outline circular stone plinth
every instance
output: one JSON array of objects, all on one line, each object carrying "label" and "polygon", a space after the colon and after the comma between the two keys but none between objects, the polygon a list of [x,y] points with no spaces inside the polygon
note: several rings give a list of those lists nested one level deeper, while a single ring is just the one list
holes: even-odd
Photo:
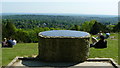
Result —
[{"label": "circular stone plinth", "polygon": [[89,52],[89,42],[90,34],[86,32],[79,31],[67,30],[51,30],[53,31],[48,31],[40,32],[39,35],[39,53],[38,58],[42,59],[40,60],[49,61],[59,61],[57,62],[61,61],[76,62],[85,61],[87,59]]},{"label": "circular stone plinth", "polygon": [[86,32],[80,31],[66,30],[50,30],[52,31],[47,31],[41,32],[40,31],[39,36],[44,37],[50,38],[48,37],[54,38],[58,37],[59,38],[72,38],[70,37],[77,38],[81,38],[90,37],[90,34]]}]

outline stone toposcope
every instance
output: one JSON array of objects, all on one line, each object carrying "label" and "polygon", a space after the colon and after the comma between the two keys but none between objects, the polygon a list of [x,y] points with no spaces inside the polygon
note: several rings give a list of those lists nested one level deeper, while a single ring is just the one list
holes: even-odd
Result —
[{"label": "stone toposcope", "polygon": [[57,62],[79,62],[84,61],[88,58],[89,52],[89,46],[90,34],[86,32],[81,31],[67,30],[50,30],[52,31],[48,31],[40,32],[39,35],[39,45],[38,43],[39,47],[38,46],[39,50],[38,58],[44,61]]}]

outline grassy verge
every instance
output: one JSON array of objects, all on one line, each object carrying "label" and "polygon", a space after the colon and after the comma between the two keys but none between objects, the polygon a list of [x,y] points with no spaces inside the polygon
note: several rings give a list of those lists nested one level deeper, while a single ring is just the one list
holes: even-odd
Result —
[{"label": "grassy verge", "polygon": [[2,66],[6,66],[7,64],[11,62],[11,60],[12,60],[17,56],[26,56],[37,55],[38,51],[38,46],[37,45],[39,44],[35,43],[20,43],[16,45],[12,48],[2,48]]},{"label": "grassy verge", "polygon": [[[12,48],[2,48],[2,65],[5,66],[9,63],[17,56],[28,56],[37,55],[38,53],[38,44],[36,43],[19,43]],[[96,58],[94,57],[103,58],[113,58],[118,64],[118,35],[117,34],[113,34],[110,36],[115,36],[115,38],[111,39],[112,38],[107,39],[108,43],[108,48],[102,49],[100,49],[90,48],[90,54],[89,58]]]},{"label": "grassy verge", "polygon": [[90,56],[88,57],[93,58],[97,57],[100,58],[113,58],[117,63],[118,61],[118,36],[119,35],[115,34],[110,35],[116,37],[111,39],[112,38],[108,38],[107,40],[108,42],[107,46],[109,47],[102,49],[100,49],[90,48]]}]

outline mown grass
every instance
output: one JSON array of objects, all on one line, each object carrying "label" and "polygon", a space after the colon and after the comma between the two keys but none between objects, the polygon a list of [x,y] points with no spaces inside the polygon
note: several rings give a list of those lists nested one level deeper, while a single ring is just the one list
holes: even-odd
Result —
[{"label": "mown grass", "polygon": [[108,43],[107,46],[109,47],[102,49],[100,49],[90,48],[90,56],[88,57],[92,58],[96,58],[94,57],[98,58],[96,57],[101,58],[113,58],[117,63],[118,61],[118,35],[116,34],[112,34],[110,35],[116,37],[112,39],[110,38],[107,39]]},{"label": "mown grass", "polygon": [[12,48],[2,48],[2,66],[5,66],[9,63],[17,56],[28,56],[37,55],[38,53],[38,44],[36,43],[20,43],[16,45]]},{"label": "mown grass", "polygon": [[[28,56],[37,55],[38,53],[38,44],[36,43],[19,43],[12,48],[2,48],[2,66],[5,66],[9,63],[17,56]],[[116,37],[112,39],[108,38],[110,39],[107,39],[108,43],[108,47],[104,49],[100,49],[90,48],[90,53],[89,58],[96,58],[94,57],[103,58],[113,58],[117,63],[118,61],[118,35],[116,34],[111,34],[111,36],[115,36]]]}]

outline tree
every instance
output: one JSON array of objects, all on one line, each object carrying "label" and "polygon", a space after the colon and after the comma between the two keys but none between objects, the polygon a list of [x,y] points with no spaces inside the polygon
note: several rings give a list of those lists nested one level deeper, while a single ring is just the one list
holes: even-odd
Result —
[{"label": "tree", "polygon": [[2,33],[3,37],[8,37],[6,38],[10,37],[16,33],[16,26],[11,22],[13,21],[8,20],[7,21],[6,25],[3,25],[3,31],[2,29],[3,35]]},{"label": "tree", "polygon": [[116,26],[115,24],[115,27],[113,29],[114,32],[119,32],[120,30],[120,20]]},{"label": "tree", "polygon": [[80,26],[79,25],[75,25],[73,26],[69,29],[79,31],[80,30]]},{"label": "tree", "polygon": [[15,32],[17,33],[11,37],[15,38],[18,42],[24,42],[28,43],[31,42],[29,35],[30,34],[26,31],[21,29],[19,29]]},{"label": "tree", "polygon": [[83,31],[90,32],[90,31],[92,27],[95,22],[95,20],[91,20],[93,21],[86,21],[82,24],[82,28],[81,28]]},{"label": "tree", "polygon": [[102,24],[97,22],[96,20],[95,22],[91,29],[90,33],[94,35],[101,31],[105,31],[106,28],[105,25]]}]

